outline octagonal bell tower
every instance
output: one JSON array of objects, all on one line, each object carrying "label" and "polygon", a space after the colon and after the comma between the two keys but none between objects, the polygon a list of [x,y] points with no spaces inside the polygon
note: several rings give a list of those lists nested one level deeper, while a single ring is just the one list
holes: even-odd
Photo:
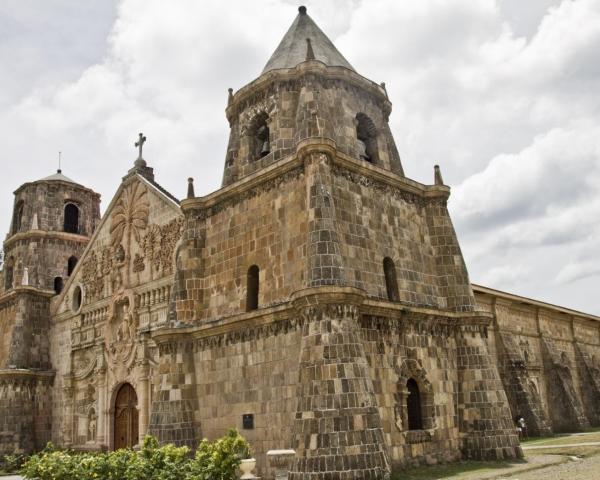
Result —
[{"label": "octagonal bell tower", "polygon": [[348,155],[403,176],[401,161],[388,124],[391,107],[384,84],[379,85],[359,75],[307,13],[306,7],[300,7],[298,15],[257,79],[234,94],[231,89],[226,113],[231,128],[223,178],[223,187],[252,174],[282,159],[292,153],[299,142],[308,138],[323,138],[335,142],[337,149]]}]

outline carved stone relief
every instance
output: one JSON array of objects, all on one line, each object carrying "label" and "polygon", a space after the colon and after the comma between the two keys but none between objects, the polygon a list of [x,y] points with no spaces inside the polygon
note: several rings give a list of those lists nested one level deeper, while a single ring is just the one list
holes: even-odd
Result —
[{"label": "carved stone relief", "polygon": [[118,364],[130,366],[135,353],[134,345],[137,334],[138,320],[135,310],[134,296],[133,291],[129,290],[115,295],[109,309],[108,320],[105,329],[105,343],[109,361],[109,365],[113,367]]},{"label": "carved stone relief", "polygon": [[[149,268],[151,278],[155,278],[154,273],[169,274],[173,272],[173,255],[175,247],[182,233],[184,221],[182,217],[178,217],[163,225],[148,224],[150,206],[146,187],[141,182],[134,182],[124,189],[111,214],[110,241],[108,245],[100,245],[88,253],[82,267],[82,282],[85,288],[87,302],[93,302],[107,295],[106,286],[110,285],[112,292],[119,292],[132,286],[132,274],[139,274]],[[139,246],[139,251],[133,251],[135,247],[134,242]]]}]

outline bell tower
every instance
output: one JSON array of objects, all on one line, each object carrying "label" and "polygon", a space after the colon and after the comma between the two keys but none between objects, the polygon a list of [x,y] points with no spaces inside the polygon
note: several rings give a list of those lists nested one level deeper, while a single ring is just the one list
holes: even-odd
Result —
[{"label": "bell tower", "polygon": [[299,142],[309,138],[321,138],[335,142],[337,149],[352,157],[403,176],[401,162],[388,123],[391,106],[384,84],[379,85],[359,75],[307,13],[306,7],[301,6],[296,18],[257,79],[230,96],[226,113],[231,128],[223,178],[223,187],[277,162],[292,153]]},{"label": "bell tower", "polygon": [[[151,430],[166,440],[189,437],[188,431],[210,437],[216,426],[232,425],[228,412],[207,415],[191,401],[185,405],[187,422],[175,433],[161,412],[181,410],[179,398],[194,397],[200,406],[209,401],[249,414],[257,409],[250,399],[265,398],[253,421],[266,427],[250,438],[263,449],[293,448],[297,454],[290,470],[290,479],[355,478],[384,479],[394,466],[423,461],[446,461],[459,458],[512,458],[521,454],[502,384],[485,340],[491,316],[477,311],[466,267],[447,207],[450,190],[436,166],[428,186],[406,178],[388,122],[391,106],[385,87],[360,75],[312,20],[303,6],[258,78],[234,93],[230,89],[226,115],[231,128],[221,189],[205,197],[195,197],[193,187],[181,205],[187,227],[179,246],[172,308],[174,328],[155,334],[166,375],[196,369],[175,397],[165,388],[158,396],[169,400],[156,405]],[[240,369],[210,370],[229,354],[241,365],[252,365],[252,382],[240,376]],[[278,367],[284,366],[276,387],[269,383]],[[281,402],[275,393],[281,384],[288,400]]]}]

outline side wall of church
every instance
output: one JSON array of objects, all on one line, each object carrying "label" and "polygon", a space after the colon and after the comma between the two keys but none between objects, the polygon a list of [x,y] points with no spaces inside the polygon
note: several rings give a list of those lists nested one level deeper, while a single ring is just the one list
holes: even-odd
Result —
[{"label": "side wall of church", "polygon": [[596,317],[588,316],[549,305],[544,306],[524,298],[515,299],[475,287],[478,307],[494,314],[494,334],[489,337],[508,396],[513,416],[524,415],[530,434],[546,434],[552,431],[573,431],[600,424],[598,401],[600,394],[600,322]]}]

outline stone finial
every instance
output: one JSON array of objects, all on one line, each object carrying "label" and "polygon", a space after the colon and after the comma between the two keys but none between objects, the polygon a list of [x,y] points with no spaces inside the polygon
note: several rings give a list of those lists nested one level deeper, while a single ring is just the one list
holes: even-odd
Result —
[{"label": "stone finial", "polygon": [[306,6],[299,6],[298,9],[300,15],[305,15],[307,14],[307,10]]},{"label": "stone finial", "polygon": [[194,181],[192,177],[190,177],[189,176],[188,181],[187,197],[188,199],[196,197],[195,196],[194,187],[193,181]]},{"label": "stone finial", "polygon": [[441,171],[439,165],[435,165],[434,168],[434,184],[437,185],[444,185],[443,179],[441,173]]},{"label": "stone finial", "polygon": [[381,82],[380,85],[383,89],[385,93],[386,97],[387,98],[389,99],[386,87],[386,83],[385,82]]},{"label": "stone finial", "polygon": [[231,88],[228,88],[228,100],[227,104],[228,106],[232,104],[233,100],[233,88],[229,87]]},{"label": "stone finial", "polygon": [[306,38],[307,46],[306,61],[313,60],[315,59],[315,57],[311,42],[310,38]]}]

